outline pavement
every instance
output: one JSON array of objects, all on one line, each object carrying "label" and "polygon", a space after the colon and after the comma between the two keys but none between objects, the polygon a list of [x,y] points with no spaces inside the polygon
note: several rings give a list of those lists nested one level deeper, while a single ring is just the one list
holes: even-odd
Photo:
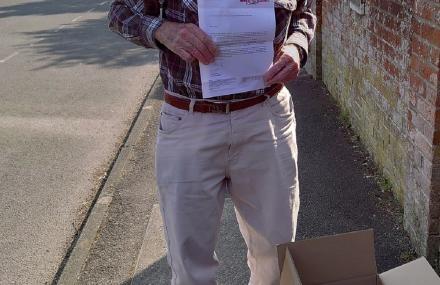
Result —
[{"label": "pavement", "polygon": [[[381,178],[373,163],[356,136],[342,120],[337,106],[321,83],[304,73],[292,84],[288,86],[292,93],[296,113],[299,156],[299,173],[301,205],[296,240],[370,228],[374,229],[378,272],[382,272],[417,258],[402,225],[402,210],[395,200],[391,191],[380,187]],[[124,166],[112,172],[110,186],[111,199],[102,218],[87,223],[86,228],[96,227],[92,234],[81,234],[78,244],[85,240],[92,241],[86,251],[79,249],[85,259],[70,258],[66,263],[81,269],[65,279],[71,281],[58,284],[117,284],[132,285],[149,284],[154,285],[169,284],[171,275],[166,260],[166,245],[163,234],[163,226],[159,211],[154,173],[154,153],[157,127],[162,90],[161,84],[157,81],[151,90],[134,127],[137,131],[131,133],[127,147],[130,151],[116,160]],[[246,247],[240,234],[235,217],[231,200],[227,198],[223,215],[217,250],[221,265],[218,274],[218,284],[231,285],[247,284],[249,273],[246,264]]]},{"label": "pavement", "polygon": [[72,244],[82,223],[101,188],[116,157],[147,94],[158,74],[157,52],[143,49],[125,41],[108,30],[106,17],[110,1],[98,0],[1,0],[0,6],[0,214],[0,284],[48,284],[52,282]]}]

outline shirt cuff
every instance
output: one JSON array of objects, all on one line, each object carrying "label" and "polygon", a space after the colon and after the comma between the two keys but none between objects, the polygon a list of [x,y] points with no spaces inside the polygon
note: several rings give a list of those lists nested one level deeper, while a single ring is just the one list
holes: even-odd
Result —
[{"label": "shirt cuff", "polygon": [[308,39],[303,33],[299,32],[294,32],[288,39],[285,44],[286,45],[295,45],[297,48],[303,50],[301,51],[303,52],[299,51],[301,58],[301,68],[302,66],[303,68],[307,61],[309,44]]},{"label": "shirt cuff", "polygon": [[156,48],[160,49],[162,46],[155,38],[155,33],[157,30],[162,24],[164,20],[159,18],[159,17],[148,16],[144,16],[143,18],[142,25],[142,37],[146,44],[154,48]]}]

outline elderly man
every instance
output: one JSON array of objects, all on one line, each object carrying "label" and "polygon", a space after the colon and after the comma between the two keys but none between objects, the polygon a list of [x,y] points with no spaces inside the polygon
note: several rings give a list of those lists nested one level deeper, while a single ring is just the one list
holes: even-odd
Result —
[{"label": "elderly man", "polygon": [[305,65],[309,45],[314,35],[316,20],[310,9],[310,0],[275,0],[276,33],[274,40],[274,63],[264,76],[267,88],[207,99],[202,96],[199,62],[209,64],[215,61],[219,51],[215,44],[207,34],[198,27],[197,0],[114,0],[109,13],[110,28],[128,40],[147,48],[157,48],[160,52],[160,73],[165,90],[158,131],[156,154],[156,175],[168,249],[168,262],[172,270],[172,285],[203,285],[216,284],[215,279],[218,262],[214,251],[226,192],[229,192],[234,205],[239,226],[248,248],[248,264],[251,274],[249,284],[278,284],[280,279],[276,245],[294,240],[300,201],[297,164],[296,123],[291,95],[283,84],[296,79],[301,67]]}]

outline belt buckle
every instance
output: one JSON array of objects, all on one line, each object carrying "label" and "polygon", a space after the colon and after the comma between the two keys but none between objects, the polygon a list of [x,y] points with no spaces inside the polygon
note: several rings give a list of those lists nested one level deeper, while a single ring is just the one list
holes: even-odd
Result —
[{"label": "belt buckle", "polygon": [[[211,113],[224,113],[228,114],[230,111],[230,103],[227,103],[213,102],[210,108]],[[225,111],[223,107],[222,109],[222,105],[226,105],[226,109]]]}]

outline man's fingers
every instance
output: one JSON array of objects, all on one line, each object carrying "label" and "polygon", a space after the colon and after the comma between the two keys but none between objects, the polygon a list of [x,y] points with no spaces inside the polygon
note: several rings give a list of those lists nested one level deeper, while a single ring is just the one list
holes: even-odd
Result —
[{"label": "man's fingers", "polygon": [[299,70],[296,68],[291,66],[287,66],[283,69],[272,78],[272,79],[265,84],[270,85],[277,83],[286,83],[288,82],[296,79],[298,75]]},{"label": "man's fingers", "polygon": [[282,70],[272,77],[270,80],[266,81],[267,86],[268,85],[272,85],[276,83],[282,83],[282,79],[284,78],[285,74],[285,69],[282,69]]},{"label": "man's fingers", "polygon": [[265,74],[264,79],[266,85],[271,85],[275,83],[286,83],[289,81],[296,79],[299,71],[299,67],[293,59],[293,58],[287,55],[283,54],[271,69]]},{"label": "man's fingers", "polygon": [[264,80],[267,84],[268,83],[285,67],[285,62],[283,61],[278,61],[268,70],[264,76]]},{"label": "man's fingers", "polygon": [[208,64],[208,56],[204,55],[203,49],[201,44],[199,40],[194,36],[192,32],[188,27],[183,27],[185,28],[180,29],[176,36],[175,42],[173,44],[176,48],[185,50],[188,53],[193,57],[204,63]]},{"label": "man's fingers", "polygon": [[291,80],[290,79],[291,74],[290,74],[288,69],[286,68],[284,69],[283,69],[278,73],[269,81],[268,80],[267,84],[270,85],[277,83],[284,83]]},{"label": "man's fingers", "polygon": [[177,53],[184,61],[188,62],[192,62],[194,59],[194,57],[189,53],[183,49],[180,49]]},{"label": "man's fingers", "polygon": [[202,30],[197,26],[193,24],[189,24],[190,28],[193,30],[194,34],[206,47],[209,51],[214,57],[218,55],[218,49],[215,44],[209,36]]},{"label": "man's fingers", "polygon": [[[208,64],[214,61],[218,53],[216,46],[206,33],[203,32],[200,28],[193,24],[184,24],[169,22],[165,21],[157,31],[156,30],[155,36],[157,40],[173,51],[186,61],[190,61],[195,58],[204,64]],[[186,53],[181,53],[183,49]]]},{"label": "man's fingers", "polygon": [[211,54],[209,50],[195,35],[192,34],[188,36],[187,40],[188,40],[187,44],[189,45],[188,50],[191,54],[204,64],[208,64],[214,60],[215,56]]},{"label": "man's fingers", "polygon": [[208,60],[196,47],[192,47],[188,49],[188,52],[195,58],[199,61],[203,63],[204,64],[208,64]]},{"label": "man's fingers", "polygon": [[208,64],[214,61],[217,53],[216,48],[214,44],[210,38],[201,30],[195,25],[193,24],[189,24],[190,29],[192,32],[188,38],[191,42],[194,46],[195,45],[199,52],[203,55],[204,59],[205,60],[201,60],[203,64]]}]

